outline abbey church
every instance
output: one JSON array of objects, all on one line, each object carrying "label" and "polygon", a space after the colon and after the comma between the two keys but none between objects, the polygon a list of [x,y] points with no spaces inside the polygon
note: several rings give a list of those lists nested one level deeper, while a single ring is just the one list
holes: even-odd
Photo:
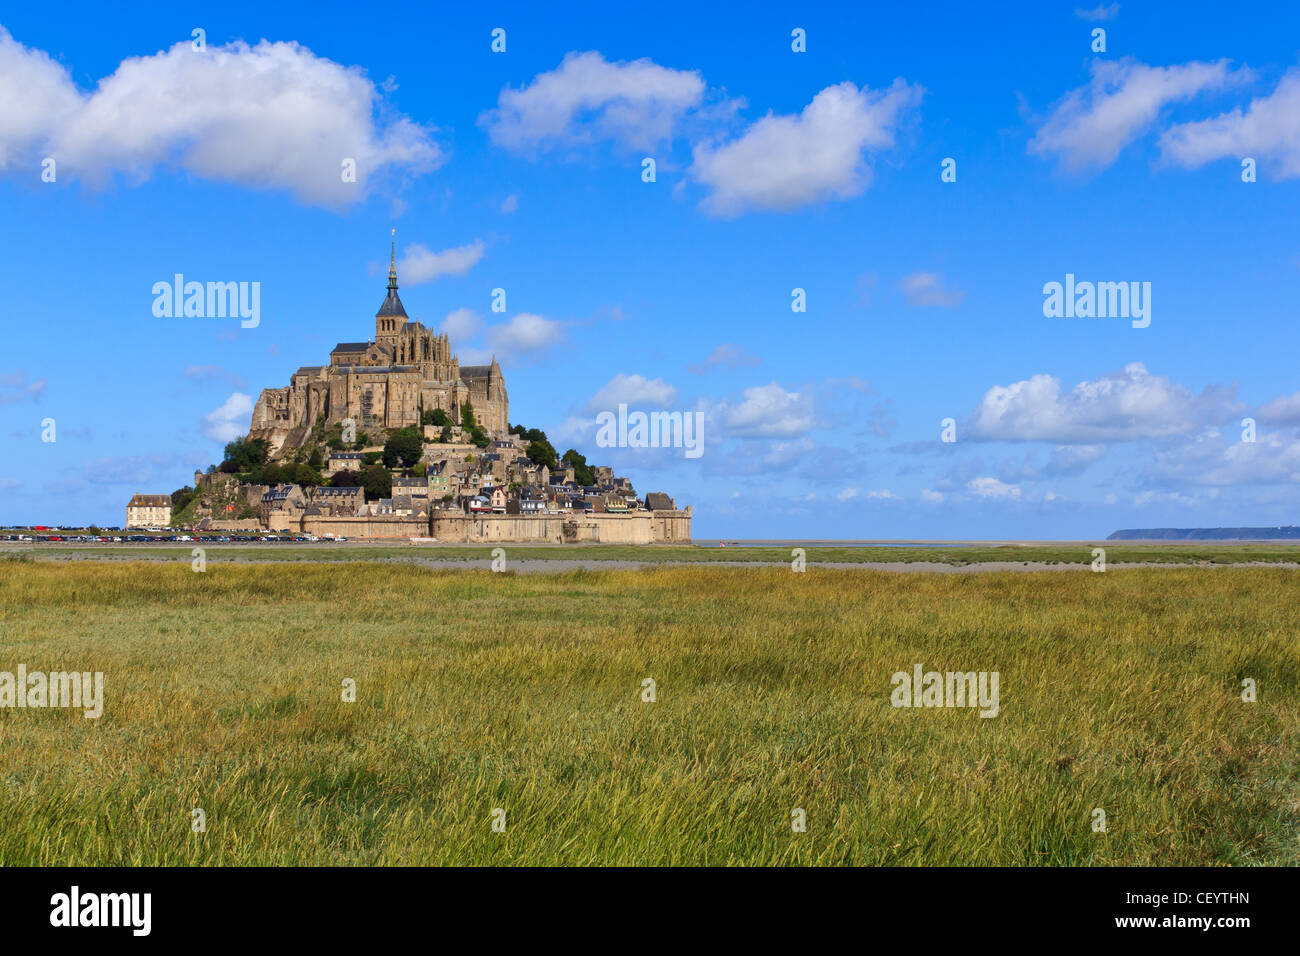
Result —
[{"label": "abbey church", "polygon": [[298,447],[321,419],[328,425],[352,419],[358,430],[391,429],[420,424],[421,410],[443,409],[453,421],[459,423],[463,406],[471,403],[475,417],[493,438],[505,437],[508,430],[508,399],[501,370],[494,357],[491,365],[461,366],[450,350],[448,337],[409,319],[398,294],[394,247],[390,261],[387,294],[375,317],[374,340],[339,344],[331,351],[329,365],[298,368],[287,387],[262,390],[253,413],[249,438],[266,438],[274,454],[284,447]]}]

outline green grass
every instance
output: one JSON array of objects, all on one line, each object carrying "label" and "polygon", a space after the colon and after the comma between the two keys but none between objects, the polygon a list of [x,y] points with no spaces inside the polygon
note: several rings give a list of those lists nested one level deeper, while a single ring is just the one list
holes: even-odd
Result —
[{"label": "green grass", "polygon": [[[0,710],[0,862],[8,864],[961,864],[1060,865],[1300,864],[1300,579],[1292,570],[1257,568],[936,575],[809,569],[699,567],[522,575],[377,564],[236,565],[211,560],[204,575],[183,564],[6,562],[0,564],[0,670],[103,670],[107,704],[98,722],[61,710]],[[972,710],[891,708],[890,675],[918,663],[935,670],[999,670],[1001,715],[983,720]],[[1107,810],[1110,832],[1095,835],[1088,824],[1093,807]],[[1258,681],[1258,703],[1240,701],[1242,677]],[[791,833],[792,808],[807,810],[808,832]],[[192,808],[207,811],[207,833],[191,833]],[[357,681],[357,703],[341,701],[342,679]],[[658,702],[641,702],[643,679],[657,681]],[[506,832],[491,832],[492,809],[506,810]]]}]

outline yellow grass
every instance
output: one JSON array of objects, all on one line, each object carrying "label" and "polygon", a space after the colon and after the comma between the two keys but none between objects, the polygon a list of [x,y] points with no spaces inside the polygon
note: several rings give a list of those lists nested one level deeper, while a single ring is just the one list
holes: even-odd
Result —
[{"label": "yellow grass", "polygon": [[[371,564],[228,565],[44,563],[0,561],[0,669],[103,671],[106,703],[99,721],[66,710],[0,709],[0,861],[9,864],[1293,864],[1300,862],[1300,579],[1294,571],[1262,568],[930,575],[846,570],[702,567],[532,575]],[[890,676],[920,663],[926,670],[999,671],[1000,715],[986,720],[970,709],[892,708]],[[791,832],[792,809],[807,811],[807,833]],[[1242,702],[1241,681],[1257,680],[1258,702]],[[1107,833],[1092,832],[1093,808],[1106,810]],[[191,832],[193,808],[206,811],[206,833]],[[357,681],[356,703],[341,700],[344,678]],[[642,702],[644,679],[656,681],[657,702]],[[505,810],[506,832],[492,831],[493,809]]]}]

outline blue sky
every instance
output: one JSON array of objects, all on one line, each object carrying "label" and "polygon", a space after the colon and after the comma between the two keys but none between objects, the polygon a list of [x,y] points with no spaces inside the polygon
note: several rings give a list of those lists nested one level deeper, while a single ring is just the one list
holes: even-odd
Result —
[{"label": "blue sky", "polygon": [[[1087,538],[1123,527],[1295,524],[1300,435],[1295,303],[1300,296],[1300,46],[1300,13],[1270,4],[1072,4],[779,7],[739,14],[734,3],[612,11],[606,6],[312,5],[305,14],[235,3],[115,12],[10,7],[0,22],[0,285],[5,344],[0,357],[0,522],[119,523],[132,492],[171,492],[216,460],[262,388],[283,386],[297,367],[324,363],[334,343],[368,338],[383,292],[390,229],[396,228],[402,298],[410,315],[449,333],[465,365],[495,353],[506,372],[512,418],[629,475],[639,491],[665,490],[695,509],[696,537],[885,538]],[[621,400],[640,408],[702,412],[707,450],[693,461],[676,449],[598,449],[594,416]],[[178,273],[195,280],[260,282],[261,321],[154,317],[152,286]],[[1068,274],[1090,281],[1151,283],[1151,325],[1134,329],[1127,318],[1045,318],[1043,286]],[[359,182],[341,182],[342,158],[358,159]],[[1242,182],[1242,157],[1255,159],[1257,182]],[[506,289],[506,312],[491,312],[492,289]],[[943,159],[956,160],[957,182],[941,182]],[[492,29],[505,29],[506,52],[491,52]],[[791,51],[793,28],[806,30],[806,52]],[[807,311],[790,310],[794,288],[806,290]],[[656,181],[642,181],[643,158],[656,159]],[[1106,52],[1091,50],[1093,29],[1106,31]],[[1255,442],[1242,441],[1245,417],[1256,420]],[[56,441],[41,441],[43,420],[54,419]],[[958,440],[939,441],[947,417]]]}]

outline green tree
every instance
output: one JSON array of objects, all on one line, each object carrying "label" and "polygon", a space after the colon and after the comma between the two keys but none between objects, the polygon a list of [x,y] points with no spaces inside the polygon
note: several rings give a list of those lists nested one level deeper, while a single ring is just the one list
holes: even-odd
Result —
[{"label": "green tree", "polygon": [[331,477],[329,484],[333,487],[355,487],[359,485],[360,481],[358,472],[350,470],[343,470],[334,473]]},{"label": "green tree", "polygon": [[[269,448],[267,442],[262,439],[250,439],[238,438],[225,446],[223,463],[220,470],[227,473],[245,472],[256,466],[263,464],[267,460]],[[226,468],[227,464],[234,465],[230,468]]]},{"label": "green tree", "polygon": [[172,510],[174,514],[184,510],[196,495],[196,490],[188,485],[174,491],[171,495]]},{"label": "green tree", "polygon": [[386,441],[382,457],[385,466],[392,468],[401,465],[409,468],[420,460],[423,450],[423,441],[421,432],[411,426],[393,433]]},{"label": "green tree", "polygon": [[574,449],[568,449],[560,460],[565,465],[573,468],[576,482],[584,486],[590,486],[596,483],[594,473],[588,464],[584,456]]},{"label": "green tree", "polygon": [[453,437],[452,428],[450,424],[444,425],[439,435],[439,442],[444,443],[450,443]]},{"label": "green tree", "polygon": [[536,464],[545,465],[553,471],[558,467],[558,460],[556,450],[544,436],[539,439],[530,440],[525,453],[529,460]]},{"label": "green tree", "polygon": [[306,487],[313,487],[318,486],[323,482],[320,473],[308,464],[304,463],[296,466],[293,473],[293,482]]},{"label": "green tree", "polygon": [[282,464],[268,463],[260,469],[260,483],[270,485],[293,482],[296,466],[289,464]]},{"label": "green tree", "polygon": [[307,463],[313,470],[320,471],[324,466],[325,462],[321,450],[317,447],[313,447],[309,457]]},{"label": "green tree", "polygon": [[415,477],[425,477],[427,473],[427,465],[423,462],[418,462],[411,468],[412,475]]},{"label": "green tree", "polygon": [[451,420],[445,411],[440,408],[434,408],[432,409],[427,409],[423,412],[421,420],[422,424],[438,427],[448,426],[452,424]]},{"label": "green tree", "polygon": [[358,476],[359,483],[364,490],[366,500],[371,501],[392,496],[392,477],[388,469],[379,464],[373,464],[363,469]]},{"label": "green tree", "polygon": [[471,432],[477,427],[477,423],[471,402],[467,399],[461,408],[461,427],[467,431]]}]

